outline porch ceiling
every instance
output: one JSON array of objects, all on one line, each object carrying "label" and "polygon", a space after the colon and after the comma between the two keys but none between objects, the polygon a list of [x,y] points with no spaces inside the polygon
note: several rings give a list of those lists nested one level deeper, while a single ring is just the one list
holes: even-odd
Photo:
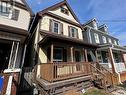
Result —
[{"label": "porch ceiling", "polygon": [[107,50],[108,48],[112,48],[112,50],[119,51],[126,52],[126,47],[121,46],[112,44],[106,44],[102,45],[98,45],[101,47],[97,49],[100,50]]},{"label": "porch ceiling", "polygon": [[78,39],[69,37],[62,35],[61,35],[54,33],[45,31],[47,32],[44,31],[39,32],[42,34],[40,35],[45,35],[45,36],[39,43],[39,45],[43,45],[49,42],[58,42],[67,44],[72,45],[82,46],[87,47],[93,48],[97,48],[100,46],[96,45],[93,45],[85,42],[85,41]]}]

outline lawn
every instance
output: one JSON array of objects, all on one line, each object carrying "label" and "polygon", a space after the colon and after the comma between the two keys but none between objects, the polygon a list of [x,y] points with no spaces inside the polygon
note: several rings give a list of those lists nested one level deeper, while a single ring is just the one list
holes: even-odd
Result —
[{"label": "lawn", "polygon": [[96,88],[92,88],[90,89],[84,94],[82,95],[109,95],[104,91]]}]

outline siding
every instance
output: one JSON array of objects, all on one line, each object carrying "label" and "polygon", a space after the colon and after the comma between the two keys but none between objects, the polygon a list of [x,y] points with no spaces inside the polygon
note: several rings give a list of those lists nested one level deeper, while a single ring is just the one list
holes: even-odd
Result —
[{"label": "siding", "polygon": [[[100,44],[104,44],[103,41],[102,36],[105,36],[107,41],[107,43],[109,43],[108,40],[109,37],[111,39],[113,44],[114,44],[114,39],[117,43],[118,45],[118,39],[115,38],[109,35],[104,33],[100,33],[99,31],[95,30],[91,30],[90,35],[91,35],[92,43],[92,44],[96,44],[94,36],[94,33],[96,33],[100,36],[99,37]],[[89,38],[88,35],[87,35],[89,32],[88,30],[86,35],[85,33],[84,35],[83,33],[84,37],[89,40],[88,38]],[[85,36],[86,36],[87,36],[86,38]]]}]

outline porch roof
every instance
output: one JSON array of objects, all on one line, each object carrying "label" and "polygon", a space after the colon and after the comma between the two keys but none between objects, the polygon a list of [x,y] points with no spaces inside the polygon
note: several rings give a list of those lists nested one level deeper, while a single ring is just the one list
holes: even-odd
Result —
[{"label": "porch roof", "polygon": [[97,49],[100,50],[104,50],[110,48],[112,48],[114,50],[126,52],[126,47],[121,46],[112,44],[106,44],[102,45],[98,45],[101,47]]},{"label": "porch roof", "polygon": [[56,42],[65,43],[71,45],[69,44],[74,45],[85,46],[86,47],[95,48],[95,49],[99,47],[100,46],[96,45],[90,44],[86,42],[83,40],[78,39],[69,37],[67,36],[54,33],[45,31],[40,31],[41,35],[42,35],[46,36],[39,42],[39,45],[42,45],[49,42]]}]

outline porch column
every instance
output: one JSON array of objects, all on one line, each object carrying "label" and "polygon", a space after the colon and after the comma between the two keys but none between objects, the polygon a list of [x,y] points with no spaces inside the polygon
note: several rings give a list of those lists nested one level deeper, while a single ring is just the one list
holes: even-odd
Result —
[{"label": "porch column", "polygon": [[17,57],[19,46],[19,42],[17,42],[15,54],[15,57],[13,67],[14,69],[16,67],[16,63]]},{"label": "porch column", "polygon": [[8,68],[10,69],[12,66],[11,65],[13,64],[11,64],[13,52],[14,50],[14,40],[12,46],[11,50],[11,54],[10,55]]},{"label": "porch column", "polygon": [[122,61],[124,62],[125,67],[126,69],[126,60],[124,56],[124,54],[125,53],[121,52]]},{"label": "porch column", "polygon": [[98,55],[97,50],[95,50],[96,62],[99,62],[98,57]]},{"label": "porch column", "polygon": [[71,58],[71,62],[74,62],[73,53],[73,47],[71,47],[70,50]]},{"label": "porch column", "polygon": [[86,62],[88,62],[87,51],[87,49],[84,49],[85,61]]},{"label": "porch column", "polygon": [[12,48],[11,47],[11,52],[9,62],[8,69],[12,69],[13,67],[13,70],[16,66],[17,57],[18,53],[19,46],[19,42],[13,41]]},{"label": "porch column", "polygon": [[54,46],[55,45],[51,44],[51,63],[53,63],[53,54]]},{"label": "porch column", "polygon": [[116,73],[116,69],[114,63],[114,59],[113,55],[112,50],[110,47],[108,50],[110,61],[110,62],[112,66],[112,70],[115,74]]}]

